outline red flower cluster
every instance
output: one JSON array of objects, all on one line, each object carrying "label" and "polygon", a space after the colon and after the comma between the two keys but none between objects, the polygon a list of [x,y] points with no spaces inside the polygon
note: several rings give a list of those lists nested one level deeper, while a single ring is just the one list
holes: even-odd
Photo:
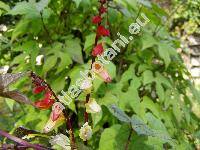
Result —
[{"label": "red flower cluster", "polygon": [[102,6],[99,11],[100,11],[101,15],[102,14],[107,12],[107,9],[103,6]]},{"label": "red flower cluster", "polygon": [[[101,5],[99,9],[99,14],[98,16],[94,16],[92,19],[92,23],[96,24],[98,25],[96,33],[96,36],[97,40],[95,40],[98,41],[98,38],[102,36],[108,36],[110,35],[110,31],[107,29],[102,25],[101,26],[102,19],[102,15],[107,12],[107,8],[104,7],[104,4],[108,1],[106,0],[100,0],[99,3],[100,1]],[[98,44],[97,43],[97,41],[96,44],[92,52],[92,56],[97,56],[102,54],[103,52],[103,48],[102,43]]]},{"label": "red flower cluster", "polygon": [[45,95],[43,99],[36,102],[35,101],[35,105],[37,108],[44,109],[48,109],[54,104],[55,100],[50,98],[52,97],[52,93],[50,91],[46,91]]},{"label": "red flower cluster", "polygon": [[101,23],[102,19],[100,16],[94,16],[92,20],[92,23],[97,24]]},{"label": "red flower cluster", "polygon": [[53,95],[51,91],[48,88],[47,84],[45,83],[44,83],[43,79],[39,78],[38,76],[33,73],[31,73],[32,81],[33,85],[34,83],[35,88],[33,89],[33,93],[36,94],[40,94],[42,92],[46,93],[44,94],[44,98],[43,99],[36,102],[35,101],[35,105],[37,108],[44,109],[48,109],[54,104],[55,100],[53,98],[52,100],[52,95]]},{"label": "red flower cluster", "polygon": [[103,47],[101,42],[100,44],[99,44],[93,49],[92,54],[93,56],[97,56],[103,53]]},{"label": "red flower cluster", "polygon": [[33,91],[34,94],[38,94],[45,90],[45,86],[36,86]]},{"label": "red flower cluster", "polygon": [[97,29],[97,35],[100,36],[109,36],[110,35],[110,31],[103,26],[101,24]]}]

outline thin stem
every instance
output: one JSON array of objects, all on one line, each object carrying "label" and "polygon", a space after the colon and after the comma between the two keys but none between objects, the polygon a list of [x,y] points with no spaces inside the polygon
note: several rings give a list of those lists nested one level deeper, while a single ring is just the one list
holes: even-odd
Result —
[{"label": "thin stem", "polygon": [[[85,122],[88,122],[88,112],[87,114],[86,109],[84,114],[85,120]],[[87,94],[86,97],[86,102],[84,103],[88,103],[88,102],[90,98],[90,94]]]},{"label": "thin stem", "polygon": [[27,147],[32,148],[39,150],[47,150],[49,149],[36,145],[32,144],[26,141],[12,135],[11,135],[8,133],[4,131],[0,130],[0,135],[6,137],[11,140],[19,144]]},{"label": "thin stem", "polygon": [[71,118],[69,117],[67,117],[67,124],[69,129],[70,141],[71,148],[72,150],[75,149],[76,145],[75,144],[75,139],[73,131],[73,128],[71,122]]},{"label": "thin stem", "polygon": [[128,146],[129,146],[132,134],[133,130],[131,128],[131,130],[128,137],[125,147],[125,150],[128,150]]}]

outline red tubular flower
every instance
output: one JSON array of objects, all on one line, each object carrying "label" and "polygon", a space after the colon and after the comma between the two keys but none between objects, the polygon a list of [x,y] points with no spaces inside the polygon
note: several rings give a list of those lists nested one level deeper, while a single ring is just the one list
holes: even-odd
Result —
[{"label": "red tubular flower", "polygon": [[51,117],[52,121],[53,121],[57,120],[64,109],[65,107],[59,102],[55,102],[57,103],[54,103],[52,110]]},{"label": "red tubular flower", "polygon": [[103,26],[101,24],[97,29],[97,35],[100,36],[109,36],[110,35],[110,31]]},{"label": "red tubular flower", "polygon": [[92,23],[97,24],[99,24],[102,20],[101,16],[94,16],[92,19]]},{"label": "red tubular flower", "polygon": [[50,117],[44,128],[44,132],[47,133],[52,130],[59,124],[65,120],[65,118],[63,112],[62,112],[65,107],[59,102],[58,102],[54,103],[54,104],[52,108],[52,111],[50,115]]},{"label": "red tubular flower", "polygon": [[38,94],[45,90],[46,87],[44,86],[38,86],[34,88],[33,92],[34,94]]},{"label": "red tubular flower", "polygon": [[107,12],[107,9],[106,8],[102,6],[99,11],[100,11],[101,15],[102,14]]},{"label": "red tubular flower", "polygon": [[102,54],[103,52],[103,47],[101,42],[100,44],[99,44],[93,49],[92,54],[93,56],[97,56]]},{"label": "red tubular flower", "polygon": [[39,101],[35,102],[35,106],[38,108],[43,109],[48,109],[54,104],[55,100],[51,99],[52,93],[49,91],[45,93],[45,95],[44,99],[43,99]]}]

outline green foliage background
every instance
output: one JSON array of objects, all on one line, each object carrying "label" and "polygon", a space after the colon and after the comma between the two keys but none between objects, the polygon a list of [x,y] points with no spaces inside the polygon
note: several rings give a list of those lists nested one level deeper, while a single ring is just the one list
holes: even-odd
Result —
[{"label": "green foliage background", "polygon": [[175,6],[179,7],[179,8],[175,14],[173,16],[173,28],[177,27],[176,31],[177,30],[180,30],[181,33],[190,35],[191,34],[200,34],[199,25],[200,27],[200,15],[199,10],[200,12],[199,4],[200,6],[200,1],[198,0],[192,1],[194,0],[187,0],[183,1],[181,0],[175,0],[174,3]]},{"label": "green foliage background", "polygon": [[[87,146],[80,146],[84,149],[115,150],[120,150],[124,149],[128,139],[129,134],[134,129],[130,140],[129,149],[170,149],[187,150],[196,148],[200,143],[199,117],[192,110],[194,103],[200,104],[200,97],[198,91],[193,87],[192,80],[179,55],[175,49],[180,47],[179,41],[171,36],[168,28],[165,24],[169,16],[164,10],[157,5],[145,0],[115,0],[110,3],[108,18],[110,25],[111,37],[103,39],[108,47],[117,37],[117,32],[127,36],[129,35],[128,30],[129,25],[134,22],[141,12],[145,13],[150,20],[150,22],[134,39],[127,47],[121,50],[122,52],[115,58],[113,62],[106,66],[113,79],[112,84],[106,84],[97,78],[94,82],[94,89],[92,95],[102,107],[102,114],[90,115],[90,120],[93,130],[93,138],[89,141]],[[44,78],[52,87],[54,91],[58,93],[63,89],[67,91],[68,87],[72,84],[80,77],[79,72],[90,67],[91,59],[90,53],[94,44],[95,34],[95,26],[91,23],[91,19],[97,12],[98,4],[97,0],[45,0],[37,1],[32,0],[19,2],[17,1],[6,2],[0,1],[0,8],[1,22],[5,23],[8,27],[8,31],[3,33],[0,37],[0,65],[10,65],[10,72],[14,73],[32,70]],[[48,119],[50,111],[43,111],[27,106],[18,104],[11,100],[6,99],[6,105],[1,99],[0,129],[6,130],[12,133],[20,126],[41,132]],[[84,123],[84,117],[83,119],[85,95],[81,93],[76,103],[71,104],[70,108],[74,118],[73,124],[77,143],[82,144],[77,132]],[[39,98],[33,95],[30,79],[25,78],[12,87],[26,93],[33,101]],[[48,139],[44,138],[31,138],[30,141],[34,143],[41,143],[49,146]],[[52,132],[49,136],[58,133],[65,133],[66,128],[64,124],[56,130]],[[36,65],[36,57],[39,55],[44,55],[43,65],[39,66]],[[117,107],[109,107],[114,103]]]}]

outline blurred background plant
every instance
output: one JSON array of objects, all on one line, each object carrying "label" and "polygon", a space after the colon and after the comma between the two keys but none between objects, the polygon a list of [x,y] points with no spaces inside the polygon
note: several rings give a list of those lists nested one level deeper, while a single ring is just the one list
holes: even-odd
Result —
[{"label": "blurred background plant", "polygon": [[[73,115],[73,124],[77,143],[84,149],[116,150],[117,149],[169,149],[173,147],[181,150],[196,149],[200,149],[200,130],[199,126],[200,114],[199,110],[200,96],[199,92],[193,85],[193,79],[186,66],[181,58],[181,54],[190,63],[191,54],[188,39],[192,35],[199,37],[199,15],[200,2],[191,0],[183,1],[179,0],[173,1],[156,1],[151,2],[147,0],[110,0],[108,13],[109,29],[111,33],[111,38],[106,37],[103,39],[107,48],[117,38],[117,32],[129,37],[128,28],[143,11],[150,20],[150,23],[142,30],[140,34],[135,36],[133,41],[126,47],[121,49],[121,53],[109,65],[105,66],[113,78],[112,84],[106,84],[99,79],[95,80],[93,84],[93,91],[92,95],[102,107],[102,113],[95,115],[91,115],[89,120],[92,122],[93,134],[93,138],[89,140],[87,145],[83,145],[78,135],[78,131],[84,123],[84,108],[85,94],[83,93],[77,98],[78,102],[70,104],[71,115]],[[10,1],[0,0],[0,73],[10,72],[14,73],[32,70],[45,79],[52,87],[57,94],[62,90],[67,91],[68,87],[73,84],[79,77],[79,71],[90,68],[91,56],[91,52],[95,38],[94,32],[96,27],[91,23],[91,19],[97,12],[98,5],[98,0],[49,0],[33,1],[35,0],[23,1],[14,0]],[[45,137],[38,133],[37,136],[27,136],[28,135],[20,132],[19,127],[23,126],[28,129],[41,132],[48,119],[50,110],[40,111],[30,106],[19,104],[10,99],[0,98],[0,128],[14,134],[19,137],[26,136],[25,139],[34,143],[41,143],[50,147],[49,137],[58,133],[66,134],[66,128],[63,124]],[[117,115],[110,110],[110,104],[115,104],[121,111],[126,113],[130,117],[138,117],[152,129],[166,134],[162,135],[151,134],[147,136],[147,127],[139,130],[135,129],[135,122],[132,123],[134,131],[132,134],[132,127],[128,124],[120,121],[120,114]],[[41,95],[32,95],[32,88],[30,78],[24,78],[11,87],[11,89],[19,89],[27,95],[32,101],[39,99]],[[1,143],[13,143],[0,136]],[[172,144],[167,137],[171,137],[174,141]],[[145,135],[139,135],[138,133],[145,133]],[[200,49],[196,48],[197,54]]]}]

